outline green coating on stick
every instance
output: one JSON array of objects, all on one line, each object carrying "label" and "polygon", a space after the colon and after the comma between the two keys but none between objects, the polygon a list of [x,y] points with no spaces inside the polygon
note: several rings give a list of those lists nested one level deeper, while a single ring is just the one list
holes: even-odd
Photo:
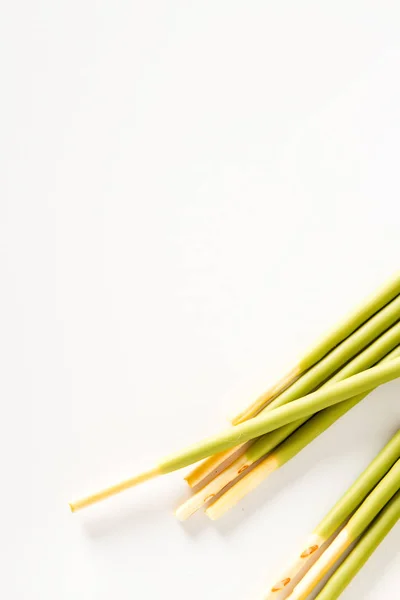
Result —
[{"label": "green coating on stick", "polygon": [[[309,444],[366,397],[371,392],[366,392],[358,395],[350,399],[328,408],[315,415],[299,428],[276,449],[273,455],[281,467],[295,456]],[[380,364],[385,364],[395,359],[400,358],[400,346],[387,356]]]},{"label": "green coating on stick", "polygon": [[350,583],[365,564],[383,540],[400,519],[400,492],[398,492],[382,510],[368,529],[357,543],[355,547],[333,574],[316,598],[316,600],[336,600]]},{"label": "green coating on stick", "polygon": [[400,294],[400,271],[390,280],[369,297],[359,306],[315,344],[312,349],[305,353],[301,359],[299,365],[303,371],[309,368],[315,364],[329,352],[333,348],[354,332],[361,325],[399,294]]},{"label": "green coating on stick", "polygon": [[[373,366],[385,356],[391,350],[400,343],[400,323],[398,323],[385,332],[374,342],[347,364],[318,389],[323,389],[331,384],[345,379]],[[250,462],[254,462],[269,452],[305,423],[307,419],[304,419],[285,426],[263,436],[247,449],[246,454]]]},{"label": "green coating on stick", "polygon": [[400,295],[380,311],[335,348],[326,356],[301,377],[286,390],[268,404],[268,406],[259,414],[264,414],[274,409],[306,395],[313,391],[330,377],[334,373],[377,338],[390,327],[400,319]]},{"label": "green coating on stick", "polygon": [[361,503],[400,457],[400,429],[360,476],[321,522],[315,530],[315,533],[324,539],[328,539],[346,520],[350,515]]},{"label": "green coating on stick", "polygon": [[[400,294],[400,271],[395,276],[368,298],[337,325],[315,343],[298,361],[294,368],[265,393],[261,395],[258,399],[232,419],[232,423],[236,425],[258,414],[283,392],[289,388],[311,368],[321,360],[334,348],[346,339],[362,325]],[[299,397],[314,390],[315,388],[300,391]]]},{"label": "green coating on stick", "polygon": [[349,540],[354,541],[365,530],[380,511],[400,488],[400,460],[398,460],[390,470],[377,485],[364,501],[351,518],[345,527],[349,535]]},{"label": "green coating on stick", "polygon": [[166,473],[189,465],[215,453],[220,452],[297,420],[304,418],[332,405],[346,400],[396,378],[400,376],[400,359],[396,359],[382,365],[377,366],[310,394],[303,398],[256,417],[229,429],[216,436],[208,438],[203,441],[165,459],[158,466],[161,472]]}]

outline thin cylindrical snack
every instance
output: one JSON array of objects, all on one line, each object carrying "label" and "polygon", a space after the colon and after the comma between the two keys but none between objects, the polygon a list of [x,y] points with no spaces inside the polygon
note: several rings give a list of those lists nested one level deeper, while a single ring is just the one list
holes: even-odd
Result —
[{"label": "thin cylindrical snack", "polygon": [[397,493],[382,510],[368,529],[363,535],[351,552],[330,578],[316,598],[316,600],[337,600],[342,593],[365,564],[387,535],[400,519],[400,492]]},{"label": "thin cylindrical snack", "polygon": [[285,596],[284,589],[298,576],[300,572],[308,568],[312,562],[316,552],[339,530],[349,517],[359,506],[400,457],[400,429],[346,492],[327,514],[304,543],[292,562],[286,567],[276,579],[265,596],[265,600],[282,600]]},{"label": "thin cylindrical snack", "polygon": [[[274,396],[266,407],[257,412],[261,414],[298,399],[314,391],[344,365],[380,336],[384,332],[400,319],[400,294],[333,349],[317,363],[310,368],[288,387],[280,393]],[[185,478],[192,487],[210,474],[221,470],[221,464],[229,460],[233,454],[237,454],[238,447],[225,451],[217,457],[215,456],[204,462],[194,471]]]},{"label": "thin cylindrical snack", "polygon": [[237,424],[255,416],[266,404],[272,398],[288,387],[296,379],[319,361],[370,318],[400,294],[400,272],[399,272],[360,304],[357,308],[350,312],[345,318],[332,328],[307,350],[292,369],[275,385],[239,414],[232,419],[232,424]]},{"label": "thin cylindrical snack", "polygon": [[[259,438],[251,445],[235,460],[218,474],[206,485],[181,505],[174,514],[181,520],[185,520],[221,491],[262,457],[275,448],[304,423],[308,419],[303,419],[289,424]],[[348,363],[326,382],[320,389],[335,382],[343,380],[378,363],[395,347],[400,344],[400,322],[393,326]]]},{"label": "thin cylindrical snack", "polygon": [[[262,483],[265,478],[271,474],[271,469],[265,468],[264,463],[275,466],[275,470],[293,458],[302,450],[367,396],[369,392],[359,395],[321,411],[316,414],[293,433],[268,455],[263,459],[261,463],[252,469],[239,481],[232,486],[207,508],[206,513],[212,520],[218,519],[255,488]],[[400,348],[396,348],[380,365],[400,357]],[[260,477],[263,472],[264,478]]]},{"label": "thin cylindrical snack", "polygon": [[289,600],[305,600],[350,546],[369,526],[378,514],[390,500],[398,491],[400,487],[400,460],[398,460],[390,470],[367,497],[337,536],[296,586],[289,597]]},{"label": "thin cylindrical snack", "polygon": [[201,442],[168,457],[160,462],[152,469],[143,474],[134,477],[70,504],[72,511],[85,507],[136,485],[140,480],[171,472],[193,463],[205,457],[256,437],[296,420],[306,417],[327,407],[344,401],[360,393],[365,392],[400,376],[400,359],[395,359],[387,363],[369,369],[291,403],[276,409],[264,415],[252,419],[213,437],[207,438]]}]

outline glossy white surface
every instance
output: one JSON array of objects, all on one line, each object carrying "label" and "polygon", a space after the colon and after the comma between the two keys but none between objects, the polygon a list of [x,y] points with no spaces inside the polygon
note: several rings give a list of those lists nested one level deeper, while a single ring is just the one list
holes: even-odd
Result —
[{"label": "glossy white surface", "polygon": [[[226,425],[226,417],[259,394],[290,365],[300,351],[400,266],[400,190],[399,167],[400,113],[400,10],[398,2],[339,1],[332,3],[312,1],[118,2],[23,0],[3,3],[0,24],[1,69],[0,134],[1,395],[3,411],[0,429],[2,487],[3,593],[10,600],[158,599],[235,600],[257,598],[319,520],[400,425],[400,386],[396,381],[377,391],[219,522],[211,523],[200,513],[183,525],[171,513],[187,492],[179,472],[72,517],[66,501],[149,466],[155,459]],[[399,590],[400,526],[396,527],[342,599],[385,600]]]}]

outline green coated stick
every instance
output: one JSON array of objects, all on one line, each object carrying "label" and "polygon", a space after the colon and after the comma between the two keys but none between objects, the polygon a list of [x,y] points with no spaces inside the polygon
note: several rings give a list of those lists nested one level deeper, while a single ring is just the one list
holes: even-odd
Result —
[{"label": "green coated stick", "polygon": [[395,276],[376,291],[342,321],[334,327],[317,342],[309,351],[305,353],[300,362],[303,368],[307,369],[315,364],[333,348],[356,330],[360,326],[392,300],[400,293],[400,271]]},{"label": "green coated stick", "polygon": [[365,348],[400,319],[400,295],[380,311],[341,343],[290,387],[271,402],[260,414],[264,414],[269,411],[300,398],[313,391],[322,383],[328,379],[334,373]]},{"label": "green coated stick", "polygon": [[346,588],[365,564],[387,535],[400,519],[400,492],[397,493],[384,508],[358,542],[355,547],[333,574],[316,598],[316,600],[336,600]]},{"label": "green coated stick", "polygon": [[[267,434],[258,439],[237,458],[197,492],[180,505],[175,513],[178,519],[185,520],[201,508],[211,499],[220,492],[259,459],[275,448],[286,439],[308,419],[296,421]],[[371,367],[384,359],[389,360],[396,357],[400,357],[400,323],[397,323],[354,358],[324,384],[325,386],[344,379]],[[387,355],[395,346],[399,346],[393,354]],[[339,406],[351,401],[344,401]]]},{"label": "green coated stick", "polygon": [[377,485],[371,493],[367,497],[346,525],[345,529],[351,542],[357,539],[369,525],[378,513],[387,503],[400,488],[400,460],[397,460],[393,466]]},{"label": "green coated stick", "polygon": [[310,394],[304,397],[240,424],[217,435],[209,438],[163,460],[159,465],[160,470],[165,473],[182,468],[213,454],[235,446],[292,422],[311,415],[330,406],[353,397],[358,394],[365,392],[400,376],[400,359],[396,359],[387,363],[372,368]]},{"label": "green coated stick", "polygon": [[[261,411],[258,416],[298,399],[314,391],[325,382],[331,383],[333,374],[336,372],[391,327],[400,319],[400,295],[399,295],[352,334],[288,388],[280,394]],[[256,446],[247,451],[246,455],[252,463],[264,455],[294,431],[296,427],[293,423],[284,430],[273,434],[261,440],[255,441]],[[195,472],[201,479],[209,474],[206,463],[198,467]],[[220,458],[220,463],[226,461],[232,454],[238,452],[236,447],[233,451],[224,453]],[[213,459],[209,459],[210,469],[215,470],[218,466]],[[196,475],[193,483],[197,483]],[[336,382],[339,376],[334,376]],[[188,480],[193,480],[193,474]],[[297,427],[302,424],[298,422]]]},{"label": "green coated stick", "polygon": [[[336,382],[341,381],[366,369],[375,364],[391,350],[400,343],[400,323],[397,323],[362,352],[347,364],[334,375],[322,386],[318,389],[322,390]],[[308,419],[304,419],[290,424],[265,435],[255,441],[245,453],[249,461],[254,462],[258,460],[269,452],[290,435]],[[349,338],[349,342],[355,337],[362,337],[363,330],[369,327],[367,324]],[[347,341],[336,350],[330,354],[333,354],[341,349],[341,346],[347,343]],[[383,309],[382,313],[387,309]],[[276,400],[281,400],[281,397]],[[306,379],[307,375],[303,377]]]},{"label": "green coated stick", "polygon": [[123,491],[153,477],[180,469],[217,452],[230,448],[296,420],[306,417],[327,407],[351,398],[360,393],[365,392],[400,376],[400,359],[395,359],[386,364],[375,367],[332,385],[270,412],[230,428],[221,434],[211,437],[163,460],[153,469],[70,504],[71,511],[75,511]]},{"label": "green coated stick", "polygon": [[[366,392],[355,396],[341,403],[332,406],[316,414],[301,427],[276,449],[274,453],[281,467],[290,460],[315,439],[366,397],[370,392]],[[400,360],[400,348],[397,348],[379,364],[387,364],[394,360]]]},{"label": "green coated stick", "polygon": [[356,539],[365,531],[380,512],[400,489],[400,460],[398,460],[367,497],[337,536],[297,585],[290,596],[288,600],[305,600],[323,578]]},{"label": "green coated stick", "polygon": [[307,539],[293,561],[289,564],[276,580],[264,600],[274,600],[277,590],[283,589],[298,576],[300,572],[305,570],[314,557],[314,553],[326,543],[333,534],[339,530],[349,517],[360,505],[393,466],[400,457],[400,429],[342,497],[328,513]]},{"label": "green coated stick", "polygon": [[384,383],[400,377],[400,359],[395,359],[386,364],[377,366],[318,391],[265,414],[230,428],[226,431],[203,441],[163,460],[153,469],[75,502],[70,503],[70,509],[74,511],[109,497],[149,479],[156,476],[180,469],[210,455],[232,447],[292,422],[308,416],[332,405],[374,388]]},{"label": "green coated stick", "polygon": [[350,515],[361,503],[400,457],[400,429],[360,476],[315,529],[315,533],[326,540],[343,524]]},{"label": "green coated stick", "polygon": [[[319,412],[310,419],[293,433],[251,471],[222,495],[206,510],[206,514],[213,520],[217,519],[234,506],[244,497],[259,485],[274,471],[280,468],[287,462],[293,458],[302,450],[357,404],[368,395],[368,391]],[[400,347],[398,347],[378,364],[382,365],[387,364],[393,360],[400,358]]]},{"label": "green coated stick", "polygon": [[338,324],[316,342],[300,359],[293,369],[287,374],[274,386],[238,415],[231,420],[235,425],[256,415],[271,400],[293,383],[299,377],[316,364],[334,348],[359,328],[364,323],[400,294],[400,271],[389,281],[379,288],[360,305]]}]

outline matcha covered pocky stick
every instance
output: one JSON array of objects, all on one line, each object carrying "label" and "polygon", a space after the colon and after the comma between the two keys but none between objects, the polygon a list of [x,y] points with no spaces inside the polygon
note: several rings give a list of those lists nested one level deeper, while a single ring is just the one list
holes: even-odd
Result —
[{"label": "matcha covered pocky stick", "polygon": [[232,419],[232,424],[237,424],[255,416],[266,404],[271,399],[276,396],[285,389],[302,374],[318,362],[336,346],[345,339],[377,312],[397,296],[400,294],[400,272],[392,278],[363,302],[363,303],[350,313],[339,323],[315,343],[313,347],[306,351],[294,367],[278,384],[274,386],[267,392],[258,398],[254,403]]},{"label": "matcha covered pocky stick", "polygon": [[[383,308],[342,341],[316,364],[309,369],[289,387],[271,399],[267,406],[261,409],[261,414],[299,398],[315,390],[334,373],[352,358],[377,338],[400,318],[400,295],[398,295]],[[218,455],[211,457],[188,475],[186,479],[191,487],[199,484],[203,479],[211,474],[222,470],[223,464],[239,453],[237,447]]]},{"label": "matcha covered pocky stick", "polygon": [[70,509],[74,511],[109,497],[153,477],[180,469],[217,452],[227,449],[276,429],[294,421],[304,418],[335,404],[339,403],[394,379],[400,376],[400,359],[395,359],[387,363],[372,368],[308,395],[241,424],[217,435],[206,439],[182,451],[170,456],[158,463],[153,469],[76,502],[70,503]]},{"label": "matcha covered pocky stick", "polygon": [[295,558],[285,569],[270,587],[264,600],[281,600],[286,596],[284,592],[289,584],[305,569],[310,565],[316,552],[339,530],[353,512],[364,500],[400,457],[400,429],[348,490],[314,530],[302,546]]},{"label": "matcha covered pocky stick", "polygon": [[296,586],[289,597],[289,600],[305,600],[318,584],[350,546],[369,526],[377,515],[397,492],[400,488],[400,460],[398,460],[385,476],[381,480],[356,511],[337,536]]},{"label": "matcha covered pocky stick", "polygon": [[[330,407],[316,414],[292,434],[247,474],[223,494],[207,508],[206,513],[212,520],[218,519],[250,492],[263,482],[273,472],[283,466],[345,414],[368,395],[368,392],[356,396],[346,401]],[[380,364],[385,364],[393,360],[398,360],[400,356],[400,347],[391,352]]]},{"label": "matcha covered pocky stick", "polygon": [[355,547],[330,578],[315,600],[336,600],[368,560],[379,545],[400,519],[400,492],[397,493],[382,510],[368,529],[357,543]]},{"label": "matcha covered pocky stick", "polygon": [[[181,520],[185,520],[200,508],[255,463],[287,438],[304,423],[304,419],[300,421],[292,423],[265,435],[257,439],[253,445],[245,449],[244,453],[240,456],[236,460],[178,508],[175,515]],[[400,323],[397,323],[346,365],[325,383],[320,389],[333,383],[347,378],[374,365],[389,353],[392,349],[400,344]]]}]

